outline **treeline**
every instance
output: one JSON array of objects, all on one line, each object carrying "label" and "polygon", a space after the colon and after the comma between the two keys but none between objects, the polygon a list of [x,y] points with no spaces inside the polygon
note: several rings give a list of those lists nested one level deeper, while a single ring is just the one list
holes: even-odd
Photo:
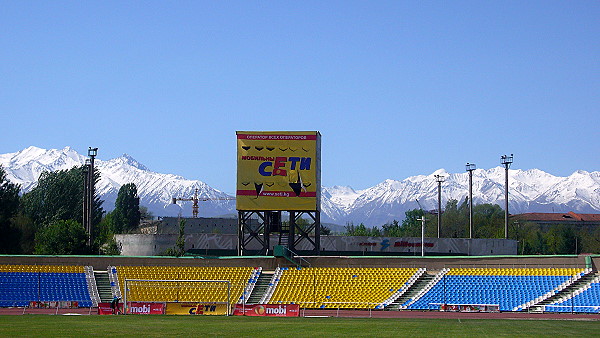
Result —
[{"label": "treeline", "polygon": [[[535,223],[514,221],[509,219],[508,238],[518,241],[518,254],[563,254],[600,253],[600,227],[581,227],[565,224],[557,224],[549,226],[542,226]],[[437,214],[428,214],[419,209],[413,209],[405,212],[405,219],[401,222],[395,220],[380,227],[367,227],[363,224],[355,225],[350,223],[345,226],[345,235],[354,236],[389,237],[421,237],[421,217],[425,216],[425,237],[437,237],[438,225]],[[504,238],[505,230],[504,210],[500,206],[493,204],[480,204],[473,206],[473,238]],[[440,229],[440,238],[469,238],[469,208],[467,199],[459,204],[457,200],[449,200],[442,215],[442,225]]]},{"label": "treeline", "polygon": [[[88,234],[82,225],[83,217],[84,166],[53,172],[42,173],[36,186],[29,192],[19,196],[20,186],[9,181],[5,170],[0,165],[0,253],[7,254],[105,254],[112,255],[119,254],[120,250],[114,240],[114,234],[130,232],[138,228],[141,217],[148,212],[140,208],[136,185],[132,183],[123,185],[119,191],[114,211],[107,213],[103,210],[103,202],[96,192],[92,205],[93,242],[88,245]],[[100,174],[97,170],[93,173],[95,182],[99,182]]]}]

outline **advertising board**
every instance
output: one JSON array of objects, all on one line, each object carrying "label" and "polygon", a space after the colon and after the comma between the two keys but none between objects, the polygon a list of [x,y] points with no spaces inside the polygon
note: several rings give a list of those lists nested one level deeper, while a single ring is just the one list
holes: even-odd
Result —
[{"label": "advertising board", "polygon": [[299,315],[300,309],[298,304],[283,304],[279,305],[265,304],[256,304],[248,305],[236,304],[234,311],[234,315],[255,316],[287,317],[298,317]]},{"label": "advertising board", "polygon": [[165,303],[136,302],[128,302],[127,313],[130,314],[163,314],[165,309]]},{"label": "advertising board", "polygon": [[76,301],[31,301],[29,305],[29,307],[34,308],[60,308],[64,309],[73,308],[78,308],[80,304]]},{"label": "advertising board", "polygon": [[451,312],[470,312],[468,313],[477,312],[485,312],[492,313],[499,312],[499,304],[440,304],[440,311]]},{"label": "advertising board", "polygon": [[170,315],[227,315],[227,305],[225,304],[206,303],[186,302],[181,303],[175,302],[166,303],[166,307],[165,314]]},{"label": "advertising board", "polygon": [[319,211],[320,205],[320,133],[316,131],[307,131],[287,132],[281,131],[259,132],[237,131],[237,173],[236,206],[237,210],[258,211],[270,210],[277,211]]},{"label": "advertising board", "polygon": [[[101,315],[111,315],[113,314],[113,310],[111,307],[111,303],[109,302],[100,302],[102,303],[98,303],[98,314]],[[119,303],[118,305],[120,314],[121,313],[123,313],[123,303]]]}]

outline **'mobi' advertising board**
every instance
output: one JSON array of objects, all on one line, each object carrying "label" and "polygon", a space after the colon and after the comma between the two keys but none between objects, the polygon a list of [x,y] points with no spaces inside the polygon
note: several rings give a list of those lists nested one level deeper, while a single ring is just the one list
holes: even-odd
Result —
[{"label": "'mobi' advertising board", "polygon": [[[145,315],[152,314],[164,314],[165,304],[163,303],[139,302],[128,302],[127,314],[141,314]],[[106,315],[113,314],[113,310],[111,307],[111,303],[98,303],[98,314],[102,315]],[[118,313],[123,314],[123,303],[118,303],[119,309]]]},{"label": "'mobi' advertising board", "polygon": [[183,302],[181,303],[166,303],[166,309],[165,314],[170,315],[227,315],[227,305],[225,304],[196,303],[194,302],[189,303],[187,302]]},{"label": "'mobi' advertising board", "polygon": [[163,314],[165,309],[165,303],[159,303],[137,302],[129,302],[127,309],[127,314]]},{"label": "'mobi' advertising board", "polygon": [[[98,303],[98,314],[101,315],[108,315],[115,314],[117,313],[113,313],[113,309],[111,307],[111,303],[107,302],[100,302],[102,303]],[[123,314],[123,303],[119,303],[118,306],[118,311],[114,311]]]},{"label": "'mobi' advertising board", "polygon": [[316,131],[285,132],[281,131],[263,132],[255,132],[237,131],[237,179],[236,206],[237,210],[260,211],[264,210],[295,211],[317,211],[320,207],[320,133]]},{"label": "'mobi' advertising board", "polygon": [[234,315],[257,316],[264,316],[287,317],[298,317],[299,315],[300,309],[298,304],[284,304],[278,305],[266,304],[244,305],[240,304],[236,304],[234,311]]}]

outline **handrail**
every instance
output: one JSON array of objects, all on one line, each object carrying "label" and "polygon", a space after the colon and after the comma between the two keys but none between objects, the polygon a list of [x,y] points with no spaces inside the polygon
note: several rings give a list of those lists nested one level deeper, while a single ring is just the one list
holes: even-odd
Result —
[{"label": "handrail", "polygon": [[[312,266],[310,262],[303,258],[293,251],[284,245],[283,248],[286,250],[283,252],[288,253],[288,251],[291,255],[284,254],[284,257],[296,265],[297,269],[298,268],[304,267],[302,265],[303,262],[307,264],[308,268]],[[293,258],[298,258],[300,262],[296,262]]]}]

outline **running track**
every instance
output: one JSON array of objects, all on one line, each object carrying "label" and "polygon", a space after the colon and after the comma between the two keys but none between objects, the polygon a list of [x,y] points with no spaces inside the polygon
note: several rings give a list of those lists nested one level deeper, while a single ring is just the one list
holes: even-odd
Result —
[{"label": "running track", "polygon": [[[497,319],[548,320],[591,320],[596,321],[600,320],[600,314],[581,314],[559,313],[538,313],[516,312],[484,313],[466,313],[450,312],[428,311],[379,311],[357,310],[310,310],[301,310],[301,316],[310,317],[331,317],[364,318],[368,317],[377,318],[418,318],[441,319]],[[68,314],[91,315],[96,315],[98,312],[88,308],[68,309],[39,309],[29,308],[25,309],[21,308],[0,308],[0,315],[17,315],[30,314],[63,315]]]}]

